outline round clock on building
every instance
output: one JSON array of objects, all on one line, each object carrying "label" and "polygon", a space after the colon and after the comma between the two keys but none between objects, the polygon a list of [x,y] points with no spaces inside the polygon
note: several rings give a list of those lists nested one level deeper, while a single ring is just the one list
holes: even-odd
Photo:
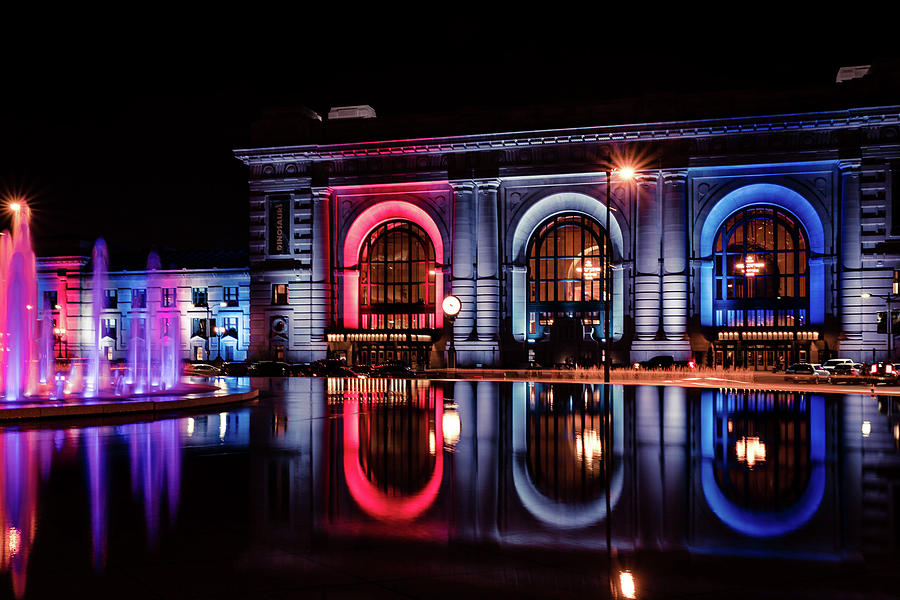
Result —
[{"label": "round clock on building", "polygon": [[442,303],[442,309],[445,315],[451,318],[457,316],[461,309],[461,302],[457,296],[450,295],[445,297]]}]

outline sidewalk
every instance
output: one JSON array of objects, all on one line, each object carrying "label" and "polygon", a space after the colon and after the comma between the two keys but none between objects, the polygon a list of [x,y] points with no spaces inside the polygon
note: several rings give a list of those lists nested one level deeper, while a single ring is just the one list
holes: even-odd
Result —
[{"label": "sidewalk", "polygon": [[[671,385],[712,388],[741,388],[798,391],[816,391],[820,393],[847,393],[871,395],[873,391],[877,395],[900,395],[900,386],[861,384],[814,384],[787,382],[783,372],[776,373],[743,369],[713,369],[704,367],[696,369],[668,370],[636,370],[629,368],[611,369],[610,374],[610,383],[626,385]],[[604,369],[511,369],[461,368],[425,371],[424,376],[430,379],[457,380],[485,380],[506,381],[519,380],[557,382],[604,383]]]}]

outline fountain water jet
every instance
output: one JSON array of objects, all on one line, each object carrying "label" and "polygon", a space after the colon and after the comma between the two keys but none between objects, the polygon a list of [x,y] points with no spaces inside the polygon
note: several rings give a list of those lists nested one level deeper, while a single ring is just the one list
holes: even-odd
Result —
[{"label": "fountain water jet", "polygon": [[135,306],[131,313],[131,343],[127,370],[117,370],[112,381],[104,344],[104,311],[108,284],[108,252],[104,240],[98,239],[93,251],[90,312],[82,322],[88,331],[79,328],[82,346],[81,359],[77,358],[59,373],[54,354],[54,308],[59,309],[61,319],[65,318],[64,307],[54,307],[47,301],[38,306],[36,259],[32,247],[29,226],[30,213],[26,205],[20,203],[13,213],[12,232],[0,232],[0,399],[5,402],[29,399],[64,400],[68,398],[120,398],[165,392],[198,391],[197,384],[181,383],[181,317],[175,303],[163,302],[163,289],[172,284],[160,270],[160,258],[153,252],[148,258],[146,288],[143,293],[144,302]]}]

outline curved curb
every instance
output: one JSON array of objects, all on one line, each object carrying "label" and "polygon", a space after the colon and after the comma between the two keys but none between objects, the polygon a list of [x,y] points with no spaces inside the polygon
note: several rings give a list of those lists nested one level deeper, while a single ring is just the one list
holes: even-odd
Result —
[{"label": "curved curb", "polygon": [[55,403],[50,405],[15,408],[0,408],[0,422],[11,421],[50,418],[104,416],[123,414],[173,411],[244,402],[258,398],[260,392],[254,388],[243,388],[243,390],[230,393],[214,393],[210,395],[189,394],[185,396],[149,399],[110,401],[87,404],[73,404]]}]

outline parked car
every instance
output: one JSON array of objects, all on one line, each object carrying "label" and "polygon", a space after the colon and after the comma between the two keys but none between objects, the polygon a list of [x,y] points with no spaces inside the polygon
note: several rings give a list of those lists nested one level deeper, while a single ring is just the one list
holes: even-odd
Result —
[{"label": "parked car", "polygon": [[297,363],[290,365],[290,372],[291,376],[302,377],[308,377],[314,375],[314,371],[312,365],[309,363]]},{"label": "parked car", "polygon": [[796,363],[789,366],[785,371],[785,381],[788,381],[804,383],[818,383],[820,379],[820,375],[816,371],[813,365],[808,363]]},{"label": "parked car", "polygon": [[185,370],[185,374],[187,375],[211,377],[221,375],[221,370],[214,366],[214,365],[202,363],[187,363]]},{"label": "parked car", "polygon": [[835,384],[842,384],[865,383],[865,376],[857,365],[853,363],[842,363],[834,366],[829,379],[830,383]]},{"label": "parked car", "polygon": [[322,377],[355,378],[364,378],[365,375],[357,373],[347,366],[343,360],[337,359],[326,359],[313,362],[310,366],[313,376]]},{"label": "parked car", "polygon": [[854,364],[852,359],[846,358],[833,358],[825,361],[822,365],[823,368],[831,373],[834,371],[835,367],[839,365],[850,364],[850,365]]},{"label": "parked car", "polygon": [[370,377],[379,378],[416,378],[417,374],[404,363],[392,362],[394,363],[383,363],[374,366],[370,373]]},{"label": "parked car", "polygon": [[233,376],[245,376],[249,375],[250,365],[245,362],[227,362],[222,365],[221,370],[224,375]]},{"label": "parked car", "polygon": [[290,376],[290,364],[278,361],[262,361],[250,365],[249,372],[249,376],[266,377]]},{"label": "parked car", "polygon": [[822,364],[816,363],[811,363],[816,373],[818,379],[817,383],[828,383],[830,376],[830,372],[824,369]]},{"label": "parked car", "polygon": [[882,383],[888,385],[898,385],[898,370],[895,365],[889,362],[879,362],[870,365],[868,373],[868,382],[874,384]]},{"label": "parked car", "polygon": [[694,360],[682,361],[676,361],[672,355],[660,355],[652,358],[646,361],[636,362],[631,366],[635,369],[658,370],[681,369],[694,369],[698,366]]}]

